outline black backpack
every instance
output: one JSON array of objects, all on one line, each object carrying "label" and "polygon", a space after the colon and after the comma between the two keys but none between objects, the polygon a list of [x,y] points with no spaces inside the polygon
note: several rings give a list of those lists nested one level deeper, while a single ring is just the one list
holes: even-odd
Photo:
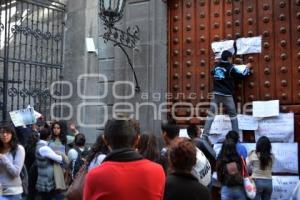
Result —
[{"label": "black backpack", "polygon": [[77,147],[73,148],[77,151],[78,155],[76,160],[75,160],[71,163],[72,167],[71,166],[72,172],[71,171],[72,175],[72,179],[74,179],[77,173],[83,165],[85,161],[84,159],[85,159],[89,152],[89,148],[88,147],[84,147],[84,150],[82,151]]},{"label": "black backpack", "polygon": [[[230,186],[235,186],[242,185],[243,183],[243,179],[241,171],[241,168],[238,162],[231,162],[226,164],[225,163],[223,171],[225,172],[225,185]],[[230,169],[231,167],[231,171]]]},{"label": "black backpack", "polygon": [[[22,168],[20,173],[20,177],[22,182],[23,194],[27,195],[28,193],[28,184],[29,186],[28,174],[25,164],[25,162]],[[16,150],[14,151],[12,151],[13,161],[15,158],[16,154]]]}]

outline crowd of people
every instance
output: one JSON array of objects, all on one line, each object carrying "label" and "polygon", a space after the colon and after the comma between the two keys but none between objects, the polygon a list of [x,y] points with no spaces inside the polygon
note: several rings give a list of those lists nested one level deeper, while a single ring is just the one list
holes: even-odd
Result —
[{"label": "crowd of people", "polygon": [[[93,146],[89,147],[85,144],[85,134],[78,132],[71,123],[71,135],[68,131],[66,122],[56,121],[50,124],[44,123],[40,126],[34,125],[24,128],[15,128],[9,123],[2,124],[0,128],[0,166],[1,199],[65,199],[68,188],[77,177],[76,175],[84,166],[87,171],[82,190],[82,199],[86,200],[95,199],[147,199],[151,200],[160,199],[168,200],[185,199],[193,200],[212,199],[211,194],[213,183],[212,172],[217,171],[217,180],[221,185],[220,196],[222,200],[237,199],[247,199],[243,185],[242,164],[245,159],[257,187],[256,199],[266,200],[271,198],[272,190],[272,167],[275,158],[271,151],[271,143],[267,137],[262,137],[257,141],[256,150],[248,152],[240,141],[237,131],[229,131],[222,145],[221,152],[217,155],[209,141],[202,136],[199,127],[191,124],[187,129],[190,139],[178,137],[180,129],[174,120],[161,121],[161,138],[154,134],[146,133],[141,133],[138,122],[131,119],[109,119],[106,124],[104,134],[99,135]],[[22,176],[25,167],[29,178],[26,185]],[[24,141],[18,142],[18,137],[21,133]],[[160,149],[159,140],[164,141],[164,146]]]},{"label": "crowd of people", "polygon": [[[219,197],[223,200],[242,200],[247,199],[243,183],[245,168],[249,170],[256,185],[256,193],[255,200],[270,200],[272,192],[272,168],[276,155],[271,154],[271,143],[267,137],[261,137],[257,142],[255,150],[248,152],[239,140],[238,125],[233,94],[235,78],[244,78],[250,74],[250,65],[241,73],[237,71],[232,63],[232,52],[226,51],[221,54],[221,59],[212,72],[214,79],[214,87],[213,92],[215,96],[202,135],[199,127],[192,124],[187,127],[189,139],[179,137],[180,128],[173,119],[169,119],[161,122],[161,134],[140,133],[139,122],[126,117],[111,119],[106,122],[104,134],[99,135],[95,143],[89,148],[85,143],[85,133],[79,133],[72,122],[68,128],[66,121],[55,121],[50,124],[40,122],[31,126],[14,128],[11,124],[1,124],[0,129],[0,200],[41,199],[45,200],[60,199],[108,200],[208,200],[212,199],[212,189],[217,181],[221,188]],[[226,108],[230,117],[233,130],[228,132],[219,153],[215,152],[208,138],[209,133],[216,109],[215,104],[223,104]],[[213,179],[213,171],[217,172],[217,180]]]}]

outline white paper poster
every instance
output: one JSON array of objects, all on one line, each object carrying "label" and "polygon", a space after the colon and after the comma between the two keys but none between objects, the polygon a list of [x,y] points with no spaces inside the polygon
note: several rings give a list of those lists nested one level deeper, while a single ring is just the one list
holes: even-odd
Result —
[{"label": "white paper poster", "polygon": [[269,101],[253,101],[253,116],[256,117],[260,118],[263,117],[269,117],[278,116],[279,114],[279,100],[273,100]]},{"label": "white paper poster", "polygon": [[245,75],[247,71],[248,66],[243,64],[244,65],[236,65],[235,63],[234,68],[238,74],[240,74]]},{"label": "white paper poster", "polygon": [[227,115],[216,115],[213,122],[211,126],[210,133],[211,134],[227,134],[228,132],[228,131],[232,130],[231,121],[229,116]]},{"label": "white paper poster", "polygon": [[34,111],[34,115],[36,119],[40,118],[42,115],[42,114],[36,111]]},{"label": "white paper poster", "polygon": [[283,172],[294,173],[298,173],[298,144],[296,143],[272,143],[272,147],[275,149],[271,152],[273,152],[275,156],[275,161],[273,167],[273,172]]},{"label": "white paper poster", "polygon": [[[230,117],[227,115],[216,115],[210,129],[210,134],[227,134],[232,128]],[[258,126],[258,122],[257,119],[252,116],[248,115],[244,115],[239,114],[237,117],[239,128],[241,130],[257,130]]]},{"label": "white paper poster", "polygon": [[187,132],[187,129],[180,129],[179,136],[179,137],[183,137],[190,138]]},{"label": "white paper poster", "polygon": [[[298,173],[298,144],[296,143],[272,143],[272,153],[274,154],[275,158],[275,163],[274,161],[272,172],[277,173]],[[252,150],[255,150],[257,144],[253,143],[242,143],[245,147],[247,150],[248,155]],[[223,144],[214,144],[214,149],[217,155],[218,155],[221,149],[222,145]]]},{"label": "white paper poster", "polygon": [[291,195],[299,180],[299,177],[297,176],[272,176],[273,190],[271,199],[274,200],[290,200]]},{"label": "white paper poster", "polygon": [[260,119],[258,122],[258,128],[255,132],[255,136],[256,142],[260,136],[266,136],[273,142],[294,142],[294,114],[292,113],[279,113],[281,114],[277,117],[273,117]]},{"label": "white paper poster", "polygon": [[225,132],[224,134],[210,135],[209,136],[209,140],[211,143],[212,144],[220,143],[224,141],[226,136]]},{"label": "white paper poster", "polygon": [[257,119],[250,115],[245,115],[239,114],[238,116],[237,114],[238,120],[238,126],[240,130],[257,130],[258,126],[258,122]]},{"label": "white paper poster", "polygon": [[14,125],[15,126],[17,127],[36,123],[36,118],[34,112],[34,108],[33,108],[29,106],[25,109],[17,110],[9,112],[11,119]]},{"label": "white paper poster", "polygon": [[225,50],[227,50],[233,53],[234,53],[234,40],[224,40],[226,41],[214,42],[211,44],[211,47],[216,56],[216,58],[220,58],[221,57],[221,53]]},{"label": "white paper poster", "polygon": [[241,38],[240,38],[236,40],[237,53],[238,55],[254,53],[261,53],[262,50],[261,45],[262,41],[262,37],[260,36],[255,37]]},{"label": "white paper poster", "polygon": [[[224,141],[227,134],[227,131],[226,133],[218,134],[211,134],[209,135],[209,139],[212,144],[220,143]],[[241,131],[239,134],[239,135],[241,142],[243,139],[243,135]]]},{"label": "white paper poster", "polygon": [[86,38],[86,48],[87,52],[96,52],[95,46],[93,38]]}]

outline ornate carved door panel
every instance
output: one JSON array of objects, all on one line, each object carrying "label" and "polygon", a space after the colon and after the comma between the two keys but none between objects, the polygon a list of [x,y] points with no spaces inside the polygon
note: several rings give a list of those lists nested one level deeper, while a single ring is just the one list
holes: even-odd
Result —
[{"label": "ornate carved door panel", "polygon": [[[284,112],[294,111],[296,115],[300,114],[300,0],[294,0],[176,0],[168,0],[169,37],[168,78],[168,88],[173,97],[168,100],[173,103],[180,102],[191,102],[194,106],[200,102],[209,102],[208,93],[211,89],[211,78],[210,71],[214,64],[214,59],[210,44],[215,41],[262,35],[263,39],[262,44],[262,53],[240,56],[235,59],[236,63],[244,63],[251,62],[253,66],[253,75],[244,81],[237,83],[238,89],[237,102],[245,103],[255,100],[260,100],[279,99],[281,104],[281,111]],[[190,116],[191,112],[190,108],[183,106],[176,109],[177,116]],[[203,108],[198,111],[204,116],[206,115]],[[192,122],[198,123],[201,121],[192,119]],[[184,124],[190,120],[178,121]],[[299,123],[297,120],[296,125],[298,130]],[[296,137],[300,139],[299,133]]]}]

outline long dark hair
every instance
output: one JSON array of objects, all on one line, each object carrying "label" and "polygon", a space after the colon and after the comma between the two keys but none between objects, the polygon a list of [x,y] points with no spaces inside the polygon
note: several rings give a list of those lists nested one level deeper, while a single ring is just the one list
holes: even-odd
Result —
[{"label": "long dark hair", "polygon": [[226,136],[226,139],[232,139],[232,140],[236,145],[238,143],[239,139],[239,134],[235,131],[231,130],[233,131],[229,131]]},{"label": "long dark hair", "polygon": [[[222,147],[217,159],[216,165],[218,180],[223,184],[228,185],[232,185],[241,184],[242,182],[242,178],[241,174],[242,170],[242,161],[236,149],[236,145],[234,141],[231,139],[225,139],[223,143]],[[239,173],[235,175],[237,176],[231,177],[229,176],[229,172],[227,167],[227,163],[228,164],[233,162],[235,162],[237,166],[236,166]]]},{"label": "long dark hair", "polygon": [[67,126],[64,121],[56,121],[52,123],[51,126],[51,140],[54,140],[55,138],[54,134],[53,129],[55,125],[59,125],[60,127],[60,133],[59,138],[62,144],[65,145],[66,145],[67,141],[67,136],[66,138],[67,132]]},{"label": "long dark hair", "polygon": [[35,147],[39,139],[39,133],[36,131],[32,131],[32,135],[29,136],[27,144],[25,147],[25,150],[30,149]]},{"label": "long dark hair", "polygon": [[231,162],[240,160],[240,159],[239,155],[236,149],[236,145],[234,141],[231,139],[225,139],[222,145],[222,147],[217,159],[218,161]]},{"label": "long dark hair", "polygon": [[159,160],[159,153],[158,149],[157,140],[156,136],[153,134],[143,134],[140,136],[140,140],[138,145],[138,149],[141,155],[143,155],[143,157],[152,161],[158,162]]},{"label": "long dark hair", "polygon": [[[14,152],[17,151],[18,145],[18,140],[14,127],[9,123],[5,123],[0,125],[0,131],[1,133],[6,132],[8,132],[12,134],[12,138],[10,142],[9,143],[11,150],[10,148],[10,152]],[[0,139],[0,149],[2,150],[4,146],[3,142]]]},{"label": "long dark hair", "polygon": [[271,143],[269,139],[265,136],[263,136],[259,138],[256,145],[256,152],[259,153],[260,166],[261,170],[265,170],[266,167],[271,163],[272,163]]},{"label": "long dark hair", "polygon": [[95,143],[93,145],[86,159],[86,160],[88,164],[89,165],[92,160],[100,154],[108,154],[109,152],[109,150],[107,146],[104,141],[103,136],[103,134],[100,134],[97,138]]}]

